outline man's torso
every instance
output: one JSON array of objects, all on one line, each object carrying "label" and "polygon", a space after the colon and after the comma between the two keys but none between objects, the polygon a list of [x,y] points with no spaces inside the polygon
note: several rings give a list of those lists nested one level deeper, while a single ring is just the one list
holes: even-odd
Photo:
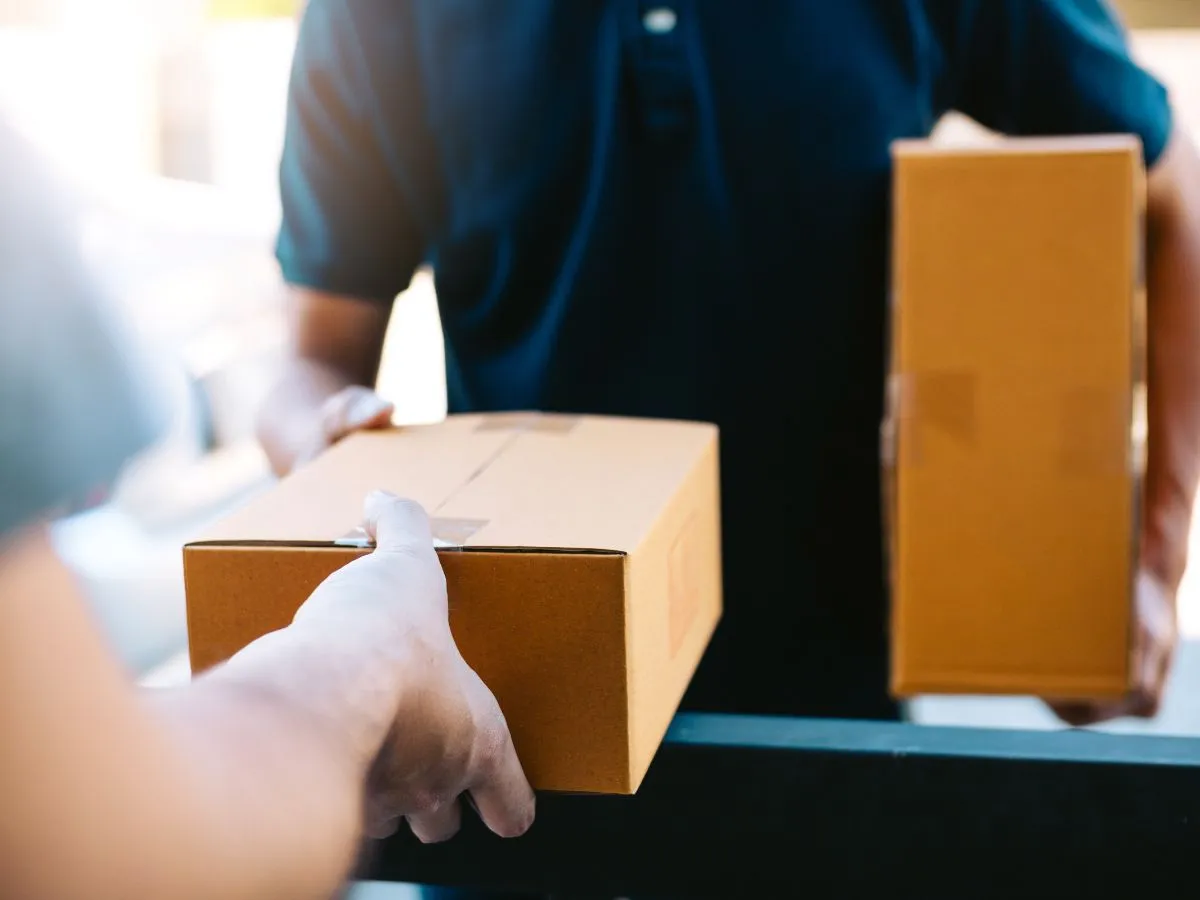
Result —
[{"label": "man's torso", "polygon": [[[396,226],[396,263],[386,278],[343,278],[348,293],[361,284],[380,296],[420,257],[434,265],[445,338],[451,411],[523,408],[702,419],[721,426],[727,617],[693,688],[692,702],[744,711],[886,715],[886,598],[880,517],[878,430],[882,410],[889,236],[890,143],[929,133],[954,99],[968,99],[999,122],[1019,128],[1141,126],[1161,136],[1159,100],[1112,44],[1115,26],[1099,1],[848,0],[737,4],[714,0],[572,2],[455,0],[327,0],[307,43],[321,43],[319,28],[353,20],[352,34],[324,65],[354,72],[341,88],[354,128],[349,134],[324,112],[327,72],[302,70],[306,104],[293,107],[299,141],[285,155],[284,273],[327,290],[361,251],[367,222]],[[963,25],[968,8],[988,18],[971,37],[968,53]],[[1062,91],[1027,82],[1025,71],[1058,76]],[[324,222],[330,212],[346,215],[347,196],[359,202],[347,224]],[[970,78],[949,78],[951,54]],[[377,243],[370,249],[382,269],[389,251]],[[304,131],[319,128],[324,151]]]}]

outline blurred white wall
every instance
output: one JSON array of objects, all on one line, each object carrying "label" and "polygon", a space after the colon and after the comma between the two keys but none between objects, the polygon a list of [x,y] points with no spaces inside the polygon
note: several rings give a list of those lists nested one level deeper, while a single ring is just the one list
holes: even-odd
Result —
[{"label": "blurred white wall", "polygon": [[158,117],[155,70],[155,47],[149,30],[136,24],[113,21],[92,28],[68,27],[53,29],[34,27],[0,29],[0,110],[67,170],[89,182],[154,172],[158,163]]}]

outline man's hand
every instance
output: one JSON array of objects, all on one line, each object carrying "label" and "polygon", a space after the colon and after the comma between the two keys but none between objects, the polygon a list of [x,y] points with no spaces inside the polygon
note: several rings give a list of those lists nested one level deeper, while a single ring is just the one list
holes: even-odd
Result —
[{"label": "man's hand", "polygon": [[1141,551],[1142,573],[1137,581],[1135,624],[1139,666],[1134,693],[1122,703],[1051,706],[1068,724],[1091,724],[1121,716],[1152,716],[1157,712],[1177,640],[1175,596],[1186,568],[1194,500],[1200,476],[1200,155],[1184,129],[1177,128],[1170,144],[1149,175],[1147,203],[1149,438]]},{"label": "man's hand", "polygon": [[1065,723],[1074,727],[1084,727],[1124,717],[1153,718],[1158,713],[1178,642],[1175,602],[1172,593],[1158,577],[1143,569],[1139,574],[1136,586],[1133,643],[1135,685],[1128,695],[1120,700],[1093,702],[1049,702],[1050,709]]},{"label": "man's hand", "polygon": [[361,645],[367,654],[380,653],[383,666],[371,675],[370,694],[388,697],[399,684],[399,702],[365,721],[364,748],[373,759],[367,781],[366,830],[370,837],[390,836],[401,818],[406,818],[417,837],[426,842],[444,841],[457,832],[460,822],[459,796],[467,795],[488,827],[501,836],[516,837],[527,831],[534,817],[534,796],[517,759],[505,721],[494,697],[461,656],[450,633],[444,575],[435,550],[427,516],[417,504],[376,493],[367,500],[366,529],[377,545],[373,553],[344,567],[324,582],[298,612],[292,629],[341,650]]},{"label": "man's hand", "polygon": [[324,403],[317,418],[314,422],[310,438],[296,456],[295,465],[300,465],[314,458],[353,432],[385,428],[391,425],[395,406],[364,386],[352,385],[330,396]]},{"label": "man's hand", "polygon": [[296,288],[288,294],[289,352],[278,381],[260,410],[256,432],[275,473],[282,476],[352,432],[389,425],[393,408],[368,387],[376,382],[388,324],[389,308],[381,304]]}]

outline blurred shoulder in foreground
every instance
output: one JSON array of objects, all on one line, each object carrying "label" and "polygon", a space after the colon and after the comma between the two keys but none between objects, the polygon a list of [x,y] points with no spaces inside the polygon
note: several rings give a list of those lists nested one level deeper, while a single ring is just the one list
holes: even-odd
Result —
[{"label": "blurred shoulder in foreground", "polygon": [[166,423],[166,416],[113,309],[84,261],[77,206],[67,185],[12,126],[0,119],[0,296],[0,535],[33,519],[71,512],[100,501],[128,459],[152,443]]}]

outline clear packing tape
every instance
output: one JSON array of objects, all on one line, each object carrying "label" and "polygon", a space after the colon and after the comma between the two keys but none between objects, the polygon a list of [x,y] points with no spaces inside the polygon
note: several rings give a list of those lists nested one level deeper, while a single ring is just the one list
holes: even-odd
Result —
[{"label": "clear packing tape", "polygon": [[[430,523],[434,547],[440,549],[463,549],[470,538],[487,524],[487,520],[475,519],[463,519],[431,518]],[[375,546],[364,528],[360,525],[333,542],[335,546],[368,549]]]},{"label": "clear packing tape", "polygon": [[[497,452],[441,503],[442,508],[464,487],[480,475],[507,450],[513,440],[525,433],[566,435],[574,431],[581,419],[576,415],[533,412],[513,412],[485,417],[474,429],[478,432],[511,432],[511,438],[503,443]],[[438,518],[435,509],[430,519],[434,547],[440,549],[464,549],[469,539],[489,523],[486,519]],[[335,546],[368,549],[374,546],[364,527],[357,526],[333,542]]]},{"label": "clear packing tape", "polygon": [[[1144,381],[1120,389],[1081,386],[1062,394],[1055,457],[1050,463],[1063,473],[1090,476],[1140,474],[1144,468],[1146,443],[1146,390]],[[978,385],[975,373],[968,371],[891,374],[887,389],[887,408],[881,438],[881,462],[885,470],[891,471],[900,466],[916,468],[926,464],[926,443],[936,434],[969,452],[978,441]],[[1113,439],[1114,434],[1128,432],[1129,438],[1123,444]]]}]

